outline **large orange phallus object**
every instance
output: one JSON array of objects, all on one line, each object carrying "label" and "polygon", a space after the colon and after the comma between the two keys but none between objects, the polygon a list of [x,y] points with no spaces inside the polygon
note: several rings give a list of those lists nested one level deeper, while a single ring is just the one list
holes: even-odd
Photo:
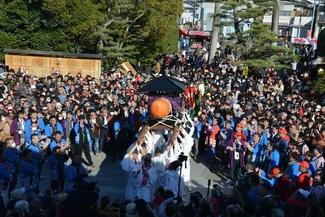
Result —
[{"label": "large orange phallus object", "polygon": [[172,110],[172,106],[169,100],[168,100],[164,98],[158,98],[151,103],[150,108],[150,116],[155,119],[161,119],[165,117],[169,114],[170,114]]}]

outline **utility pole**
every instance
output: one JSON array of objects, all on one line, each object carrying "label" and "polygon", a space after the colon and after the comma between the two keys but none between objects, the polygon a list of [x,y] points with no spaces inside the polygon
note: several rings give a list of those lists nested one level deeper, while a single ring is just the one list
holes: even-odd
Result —
[{"label": "utility pole", "polygon": [[192,24],[194,28],[195,23],[196,11],[196,0],[193,4],[193,19]]},{"label": "utility pole", "polygon": [[313,7],[312,20],[311,27],[310,32],[311,30],[311,38],[315,37],[314,36],[314,27],[315,21],[316,7],[316,0],[314,0]]},{"label": "utility pole", "polygon": [[[279,30],[279,20],[280,4],[280,0],[273,0],[274,2],[273,10],[272,15],[272,30],[276,35],[278,38]],[[276,44],[278,43],[274,44],[274,45],[278,45]]]},{"label": "utility pole", "polygon": [[210,63],[211,63],[214,57],[217,50],[219,41],[220,26],[220,19],[219,14],[221,9],[222,3],[218,0],[215,3],[214,16],[213,20],[212,35],[210,45],[209,62]]}]

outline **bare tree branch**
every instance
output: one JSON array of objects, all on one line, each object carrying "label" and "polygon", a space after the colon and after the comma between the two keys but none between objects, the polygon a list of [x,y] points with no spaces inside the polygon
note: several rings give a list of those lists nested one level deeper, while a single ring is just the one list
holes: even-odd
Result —
[{"label": "bare tree branch", "polygon": [[123,48],[125,41],[129,38],[127,37],[130,29],[139,19],[145,15],[146,11],[146,8],[143,12],[134,19],[133,18],[132,22],[128,25],[127,26],[121,41],[120,42],[120,46],[118,47],[122,48],[122,46]]}]

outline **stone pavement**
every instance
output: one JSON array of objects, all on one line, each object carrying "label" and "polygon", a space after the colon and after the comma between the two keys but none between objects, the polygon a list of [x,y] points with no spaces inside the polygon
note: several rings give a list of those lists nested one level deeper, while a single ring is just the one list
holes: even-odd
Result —
[{"label": "stone pavement", "polygon": [[[117,199],[124,200],[124,189],[126,185],[127,179],[126,173],[121,169],[120,162],[112,162],[102,153],[99,158],[92,155],[95,167],[90,174],[87,180],[91,181],[95,181],[98,183],[97,185],[100,190],[100,196],[107,196],[113,201]],[[212,185],[216,184],[222,188],[224,187],[223,183],[225,183],[226,178],[222,174],[216,170],[215,165],[212,168],[213,172],[206,166],[204,162],[197,162],[191,159],[191,188],[190,186],[192,192],[197,191],[201,192],[203,196],[206,196],[208,183],[208,179],[211,179],[211,189]],[[40,182],[41,192],[49,187],[49,182],[48,169],[48,164],[46,160],[43,169],[41,183]],[[186,198],[190,197],[189,196],[189,192],[187,192]]]}]

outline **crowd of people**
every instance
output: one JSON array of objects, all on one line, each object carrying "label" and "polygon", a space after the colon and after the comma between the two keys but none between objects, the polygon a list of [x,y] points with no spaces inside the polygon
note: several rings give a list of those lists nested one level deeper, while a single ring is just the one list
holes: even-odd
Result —
[{"label": "crowd of people", "polygon": [[[139,91],[139,87],[151,75],[137,74],[122,74],[119,70],[102,73],[100,80],[87,76],[60,75],[57,71],[45,78],[38,78],[27,73],[22,69],[16,72],[10,71],[0,82],[0,146],[1,216],[126,216],[131,217],[164,216],[204,217],[209,216],[240,217],[244,216],[269,217],[320,217],[325,215],[324,161],[323,152],[325,145],[325,106],[320,103],[310,85],[310,72],[305,65],[291,70],[277,70],[271,68],[247,75],[227,61],[228,52],[221,52],[209,66],[199,52],[188,58],[181,53],[176,59],[171,56],[158,59],[153,69],[153,78],[164,71],[190,83],[184,94],[180,96],[182,102],[180,112],[186,118],[168,130],[151,130],[146,121],[149,115],[148,96]],[[128,173],[125,201],[110,202],[109,197],[102,197],[98,206],[98,190],[94,183],[87,183],[84,179],[95,166],[94,159],[101,157],[104,151],[112,161],[121,161],[122,169]],[[233,190],[225,194],[216,185],[207,199],[198,192],[191,193],[188,201],[184,201],[186,192],[190,190],[190,162],[188,157],[183,164],[178,157],[181,152],[197,161],[202,160],[223,165],[225,175],[229,177],[228,183],[233,186]],[[43,192],[39,185],[44,164],[48,164],[50,181],[49,190]],[[184,172],[179,175],[180,167]]]}]

